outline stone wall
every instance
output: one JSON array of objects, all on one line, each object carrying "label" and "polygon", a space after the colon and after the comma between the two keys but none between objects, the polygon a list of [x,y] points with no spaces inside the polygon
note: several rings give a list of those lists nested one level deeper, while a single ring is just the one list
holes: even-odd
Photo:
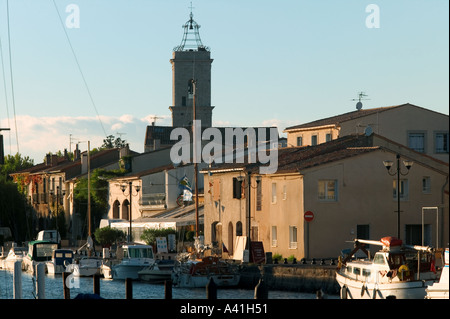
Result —
[{"label": "stone wall", "polygon": [[268,290],[285,290],[311,293],[315,293],[320,289],[326,294],[339,294],[339,285],[335,278],[335,274],[336,266],[324,265],[311,265],[291,264],[289,265],[266,265],[262,266],[254,265],[242,265],[240,285],[242,288],[251,289],[255,288],[262,274]]}]

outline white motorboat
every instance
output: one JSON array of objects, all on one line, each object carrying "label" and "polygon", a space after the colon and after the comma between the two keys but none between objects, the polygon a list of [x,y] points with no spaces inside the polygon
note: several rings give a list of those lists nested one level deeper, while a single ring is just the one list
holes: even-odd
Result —
[{"label": "white motorboat", "polygon": [[27,249],[23,247],[12,247],[9,251],[7,256],[5,257],[7,258],[2,259],[1,264],[2,262],[1,268],[8,270],[14,270],[14,265],[16,261],[20,261],[22,265],[21,268],[24,269],[23,260],[27,252]]},{"label": "white motorboat", "polygon": [[210,257],[205,257],[200,260],[190,260],[181,262],[175,265],[172,277],[173,286],[184,288],[204,288],[209,282],[211,278],[218,287],[229,287],[238,286],[240,279],[240,275],[236,266],[218,257],[208,256]]},{"label": "white motorboat", "polygon": [[[435,268],[434,250],[430,247],[426,246],[410,246],[402,245],[402,241],[394,237],[383,237],[381,241],[365,240],[355,239],[356,247],[353,251],[347,258],[340,262],[336,274],[336,279],[341,288],[341,299],[386,299],[390,298],[403,299],[423,299],[426,294],[425,290],[427,286],[432,284],[438,280],[439,274]],[[357,250],[362,248],[366,244],[382,246],[382,250],[377,252],[372,260],[367,259],[349,260]]]},{"label": "white motorboat", "polygon": [[53,251],[58,249],[58,244],[54,242],[47,241],[41,240],[37,240],[28,243],[28,252],[23,259],[24,269],[29,272],[34,273],[36,265],[39,263],[46,263],[51,260]]},{"label": "white motorboat", "polygon": [[154,283],[161,283],[167,280],[171,279],[173,269],[175,262],[174,260],[158,260],[151,265],[138,272],[139,279],[149,282]]},{"label": "white motorboat", "polygon": [[52,260],[46,263],[47,269],[48,274],[62,274],[65,270],[66,272],[66,266],[73,263],[73,261],[74,255],[72,250],[66,249],[57,249],[53,251],[52,256]]},{"label": "white motorboat", "polygon": [[96,274],[100,274],[100,268],[102,263],[101,259],[93,257],[84,257],[80,259],[79,259],[76,264],[71,264],[68,268],[73,271],[72,272],[75,277],[90,277],[95,275]]},{"label": "white motorboat", "polygon": [[426,299],[449,299],[449,248],[446,248],[444,255],[444,267],[441,273],[440,281],[432,285],[427,287],[426,292],[427,292]]},{"label": "white motorboat", "polygon": [[111,267],[113,279],[139,279],[138,272],[151,265],[155,262],[153,254],[152,246],[135,244],[131,244],[129,245],[125,245],[122,247],[123,251],[123,257],[122,261],[118,264]]}]

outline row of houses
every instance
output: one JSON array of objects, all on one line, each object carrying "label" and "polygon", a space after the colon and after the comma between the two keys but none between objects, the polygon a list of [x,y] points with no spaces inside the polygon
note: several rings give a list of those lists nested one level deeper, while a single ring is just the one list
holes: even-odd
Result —
[{"label": "row of houses", "polygon": [[[349,241],[357,237],[376,239],[386,235],[398,235],[408,243],[420,244],[422,240],[437,247],[448,246],[448,195],[449,129],[448,116],[409,103],[396,106],[355,111],[287,128],[287,147],[278,148],[278,170],[272,174],[259,174],[259,163],[199,164],[200,172],[198,178],[200,227],[203,231],[205,243],[225,247],[230,258],[241,258],[242,242],[248,238],[262,243],[265,251],[299,259],[336,257],[342,249],[351,248]],[[180,182],[187,179],[192,185],[194,180],[193,164],[174,165],[170,158],[170,145],[162,140],[155,144],[156,132],[169,132],[170,128],[152,125],[147,128],[145,153],[138,154],[126,148],[103,150],[91,156],[90,169],[123,169],[124,175],[108,179],[108,211],[102,225],[108,224],[128,230],[131,218],[135,240],[146,227],[170,227],[192,229],[196,222],[194,206],[183,201]],[[76,183],[87,174],[87,151],[73,161],[51,155],[46,162],[24,171],[14,173],[15,179],[26,184],[27,195],[38,216],[50,215],[54,206],[50,200],[57,198],[64,209],[68,230],[68,238],[72,241],[79,238],[85,221],[77,219],[77,208],[73,203],[73,191]],[[393,162],[390,174],[396,173],[397,156],[401,167],[401,177],[390,175],[383,163]],[[413,162],[409,170],[404,166],[403,161]]]}]

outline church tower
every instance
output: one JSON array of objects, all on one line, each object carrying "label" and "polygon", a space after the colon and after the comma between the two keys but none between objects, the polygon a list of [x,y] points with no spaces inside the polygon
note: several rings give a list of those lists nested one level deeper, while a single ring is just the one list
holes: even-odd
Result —
[{"label": "church tower", "polygon": [[196,82],[195,89],[195,99],[196,119],[201,121],[202,127],[212,127],[212,114],[213,106],[211,106],[211,66],[213,59],[210,58],[210,53],[209,48],[204,46],[201,41],[199,33],[200,26],[193,20],[193,15],[191,10],[190,19],[183,25],[184,31],[183,38],[181,44],[173,49],[173,57],[170,61],[172,65],[172,106],[169,107],[172,113],[172,127],[191,127],[193,119],[193,107],[192,80]]}]

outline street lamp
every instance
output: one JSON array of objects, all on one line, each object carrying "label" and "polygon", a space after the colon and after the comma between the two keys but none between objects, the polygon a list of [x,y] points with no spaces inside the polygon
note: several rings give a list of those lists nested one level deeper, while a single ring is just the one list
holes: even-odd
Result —
[{"label": "street lamp", "polygon": [[[129,220],[130,224],[129,228],[128,241],[131,242],[132,236],[131,234],[132,230],[132,182],[130,182],[132,181],[128,182],[129,188],[129,203],[130,201],[129,210]],[[139,185],[135,185],[136,195],[133,195],[133,196],[137,196],[141,188],[141,186]],[[120,187],[122,191],[125,196],[126,184],[122,184]]]},{"label": "street lamp", "polygon": [[383,163],[387,170],[389,175],[393,176],[397,175],[396,196],[397,194],[397,215],[398,213],[397,220],[398,227],[397,232],[398,232],[397,236],[400,240],[400,185],[400,175],[404,176],[408,174],[410,169],[413,165],[413,161],[408,160],[404,160],[403,163],[406,168],[407,168],[407,172],[402,174],[401,170],[400,161],[400,156],[398,153],[396,156],[397,161],[397,165],[396,170],[392,174],[390,169],[393,165],[393,161],[383,161]]}]

